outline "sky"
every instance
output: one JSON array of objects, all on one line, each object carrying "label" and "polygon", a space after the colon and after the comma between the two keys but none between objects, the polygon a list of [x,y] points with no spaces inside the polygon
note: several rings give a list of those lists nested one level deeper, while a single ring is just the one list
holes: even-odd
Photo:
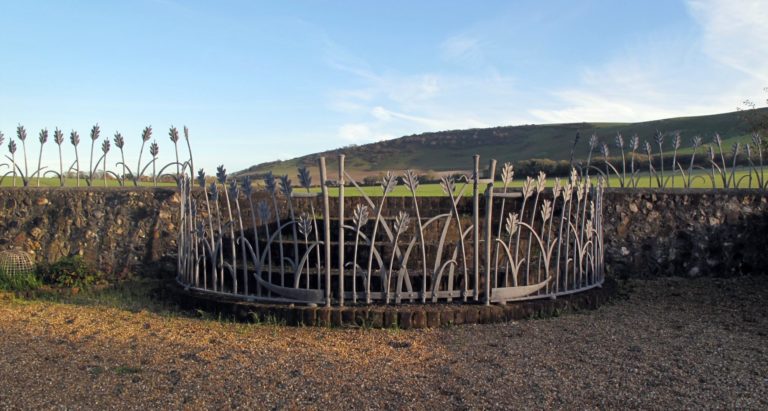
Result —
[{"label": "sky", "polygon": [[[556,1],[340,1],[213,1],[149,0],[113,1],[0,1],[0,131],[14,140],[18,123],[29,131],[30,162],[36,164],[38,145],[36,137],[41,128],[79,131],[81,157],[88,154],[90,126],[99,123],[104,138],[118,131],[126,137],[126,162],[135,163],[144,126],[152,125],[162,161],[172,161],[173,146],[167,135],[170,126],[188,126],[196,165],[211,174],[220,163],[233,172],[258,163],[430,131],[481,127],[589,121],[629,122],[732,111],[746,98],[765,104],[768,67],[768,0]],[[50,141],[44,146],[43,163],[58,169],[57,146]],[[68,141],[63,148],[65,162],[75,158]],[[108,162],[113,165],[118,156],[113,146]]]}]

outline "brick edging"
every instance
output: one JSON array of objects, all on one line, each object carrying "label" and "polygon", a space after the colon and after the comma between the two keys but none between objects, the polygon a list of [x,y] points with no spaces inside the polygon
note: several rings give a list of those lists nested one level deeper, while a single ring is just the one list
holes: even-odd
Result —
[{"label": "brick edging", "polygon": [[449,303],[437,304],[412,304],[392,306],[375,305],[371,306],[327,307],[313,307],[294,305],[254,303],[224,299],[203,293],[183,289],[177,285],[172,286],[180,303],[187,308],[199,308],[232,316],[241,321],[278,323],[293,326],[359,327],[412,329],[419,328],[432,328],[463,324],[485,324],[555,316],[565,312],[596,308],[609,300],[615,295],[617,284],[614,279],[606,279],[602,287],[553,299],[547,299],[517,302],[504,305],[454,304]]}]

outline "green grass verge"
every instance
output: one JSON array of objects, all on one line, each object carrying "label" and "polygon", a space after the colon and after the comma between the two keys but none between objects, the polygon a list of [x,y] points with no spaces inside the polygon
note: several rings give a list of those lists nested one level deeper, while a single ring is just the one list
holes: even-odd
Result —
[{"label": "green grass verge", "polygon": [[0,269],[0,289],[8,291],[27,291],[35,289],[42,285],[42,281],[35,272],[18,274],[10,274]]}]

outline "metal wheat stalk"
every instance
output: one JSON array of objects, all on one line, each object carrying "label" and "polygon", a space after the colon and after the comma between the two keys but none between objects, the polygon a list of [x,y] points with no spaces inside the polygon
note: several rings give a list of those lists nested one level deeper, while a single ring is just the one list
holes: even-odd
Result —
[{"label": "metal wheat stalk", "polygon": [[10,140],[8,145],[8,149],[11,154],[11,159],[10,157],[12,169],[12,177],[13,175],[12,183],[15,188],[16,185],[16,178],[17,174],[16,174],[18,167],[15,160],[15,153],[17,149],[17,148],[16,144],[14,140]]},{"label": "metal wheat stalk", "polygon": [[264,178],[265,187],[272,200],[276,221],[277,222],[279,255],[279,263],[281,282],[281,286],[283,283],[285,274],[284,263],[284,246],[281,227],[282,225],[276,197],[277,189],[276,179],[270,170]]},{"label": "metal wheat stalk", "polygon": [[184,126],[183,129],[184,136],[187,144],[189,157],[190,167],[191,170],[194,170],[194,166],[192,152],[190,143],[189,138],[189,131],[187,126]]},{"label": "metal wheat stalk", "polygon": [[210,184],[210,190],[215,209],[217,226],[215,243],[217,244],[214,252],[217,256],[217,264],[214,265],[218,270],[218,282],[220,291],[224,291],[224,267],[223,236],[223,231],[224,225],[222,222],[222,213],[220,209],[218,187],[215,181]]},{"label": "metal wheat stalk", "polygon": [[[234,223],[231,204],[228,191],[226,186],[227,178],[226,170],[222,164],[217,169],[217,180],[222,186],[227,207],[227,211],[228,221],[225,225],[229,226],[230,232],[231,258],[232,263],[233,285],[233,291],[236,295],[238,286],[236,277],[237,269],[237,262],[236,239],[234,229]],[[222,291],[223,289],[223,277],[222,279]],[[223,232],[221,236],[223,239]],[[223,249],[222,251],[222,257],[223,255]]]},{"label": "metal wheat stalk", "polygon": [[[280,190],[284,197],[285,197],[288,204],[289,212],[289,216],[292,223],[293,245],[294,247],[293,260],[291,264],[293,270],[295,271],[299,258],[297,229],[294,208],[292,202],[292,183],[290,179],[286,174],[279,177],[280,183]],[[281,279],[281,286],[284,286],[284,279]]]},{"label": "metal wheat stalk", "polygon": [[757,151],[758,155],[760,170],[758,174],[757,172],[757,177],[760,188],[765,188],[764,176],[763,153],[762,143],[762,139],[759,133],[753,133],[752,137],[752,141]]},{"label": "metal wheat stalk", "polygon": [[622,159],[622,176],[620,181],[621,187],[625,187],[626,173],[626,162],[624,150],[624,141],[623,137],[621,133],[617,133],[615,140],[616,146],[621,153]]},{"label": "metal wheat stalk", "polygon": [[[582,208],[582,212],[580,228],[580,244],[584,243],[585,228],[586,218],[587,205],[589,200],[589,192],[591,185],[590,176],[585,176],[587,177],[582,179],[582,186],[580,187],[583,191],[582,196],[584,200],[584,204]],[[579,280],[581,281],[583,277],[583,272],[582,267],[580,262],[579,276]],[[582,283],[580,281],[580,286]]]},{"label": "metal wheat stalk", "polygon": [[740,154],[741,149],[740,142],[735,142],[732,147],[732,165],[728,181],[729,181],[729,187],[733,186],[733,188],[738,188],[738,184],[735,179],[736,166],[737,162],[738,155]]},{"label": "metal wheat stalk", "polygon": [[[551,218],[549,218],[549,225],[546,231],[546,242],[549,247],[552,235],[552,226],[555,218],[554,214],[554,210],[556,206],[557,201],[560,196],[560,193],[562,189],[561,183],[559,178],[555,178],[554,186],[552,190],[553,194],[553,198],[549,206],[549,207],[553,208],[550,213]],[[537,272],[540,272],[541,266],[541,262],[542,256],[540,255],[538,263]],[[547,285],[547,292],[549,292],[549,282]]]},{"label": "metal wheat stalk", "polygon": [[[304,212],[298,217],[298,229],[299,233],[303,236],[305,246],[307,250],[305,253],[308,256],[311,251],[309,247],[308,237],[312,230],[312,225],[306,213]],[[300,285],[300,278],[302,273],[303,267],[302,265],[299,265],[295,282],[295,287],[293,288],[298,288]],[[305,289],[309,289],[310,271],[308,263],[307,265],[306,272],[306,276]],[[353,282],[354,285],[354,279]]]},{"label": "metal wheat stalk", "polygon": [[90,132],[91,144],[90,157],[89,170],[89,174],[86,180],[87,185],[91,186],[93,182],[93,175],[94,171],[93,160],[93,155],[95,143],[98,139],[100,135],[100,129],[97,123],[92,128]]},{"label": "metal wheat stalk", "polygon": [[[518,261],[517,256],[513,256],[509,248],[509,244],[511,244],[512,238],[518,229],[518,214],[510,212],[505,219],[506,221],[505,227],[508,237],[508,244],[504,243],[503,238],[500,237],[496,239],[496,242],[504,252],[509,263],[507,270],[506,277],[510,277],[509,272],[511,270],[513,287],[518,287],[517,280],[519,270],[523,262],[522,260]],[[507,279],[505,286],[509,286]]]},{"label": "metal wheat stalk", "polygon": [[[577,228],[580,227],[582,202],[583,196],[583,186],[585,177],[582,176],[576,180],[575,186],[576,202],[576,210],[574,218],[574,223],[572,227],[570,227],[573,232],[573,249],[576,250],[580,241],[581,231]],[[576,288],[576,277],[578,274],[575,260],[573,263],[573,288]]]},{"label": "metal wheat stalk", "polygon": [[[310,193],[310,189],[312,184],[312,180],[310,172],[307,167],[300,167],[298,170],[298,178],[301,186],[305,189],[307,193]],[[310,212],[312,216],[313,231],[316,243],[320,242],[317,222],[315,210],[313,201],[310,201]],[[320,251],[319,247],[315,247],[315,251],[316,257],[315,261],[318,278],[318,286],[319,288],[320,274]],[[308,284],[309,282],[309,276],[308,278]]]},{"label": "metal wheat stalk", "polygon": [[[464,284],[464,288],[462,297],[465,302],[467,301],[467,295],[469,280],[469,271],[467,265],[466,250],[464,242],[464,237],[475,227],[471,226],[465,231],[462,227],[461,220],[457,205],[464,192],[467,187],[466,180],[464,185],[458,194],[454,197],[455,183],[452,177],[442,177],[440,185],[445,194],[449,196],[451,207],[451,211],[450,215],[447,219],[440,238],[437,255],[433,272],[438,274],[441,270],[440,265],[441,251],[443,247],[450,223],[451,218],[455,218],[459,238],[457,249],[461,252],[461,256],[463,264]],[[451,267],[449,274],[449,291],[452,291],[453,283],[453,268]],[[437,301],[437,290],[439,283],[436,279],[433,288],[433,301]],[[455,250],[454,255],[457,255]]]},{"label": "metal wheat stalk", "polygon": [[[79,166],[80,166],[79,162],[78,147],[80,140],[79,134],[73,129],[70,134],[70,141],[74,148],[76,158],[74,163],[76,175],[76,184],[79,188],[80,184],[80,171]],[[72,166],[68,171],[72,169]]]},{"label": "metal wheat stalk", "polygon": [[[151,163],[152,167],[152,175],[153,185],[157,187],[157,180],[156,165],[157,157],[159,153],[159,147],[157,143],[153,140],[152,144],[150,146],[150,154],[152,155],[152,159]],[[226,189],[225,191],[225,197],[226,195]],[[143,175],[143,169],[142,172]]]},{"label": "metal wheat stalk", "polygon": [[27,133],[25,129],[22,125],[17,125],[17,135],[18,139],[22,142],[22,150],[24,162],[24,171],[22,175],[22,181],[24,186],[28,185],[27,179],[29,175],[28,170],[27,159],[26,146],[25,141],[27,137]]},{"label": "metal wheat stalk", "polygon": [[[512,164],[507,162],[503,165],[502,170],[501,177],[503,185],[503,192],[505,195],[508,191],[508,187],[514,178],[514,169]],[[497,243],[495,248],[494,269],[494,288],[498,287],[498,279],[499,261],[500,257],[499,253],[499,249],[501,245]],[[503,221],[500,217],[499,220],[496,237],[501,239],[503,225]],[[502,200],[499,215],[503,216],[505,212],[506,200],[505,196]],[[574,144],[578,141],[578,131],[577,134]],[[573,147],[571,151],[573,152]]]},{"label": "metal wheat stalk", "polygon": [[374,256],[374,251],[378,228],[380,223],[383,209],[387,196],[395,187],[397,184],[397,179],[388,171],[384,177],[383,177],[381,185],[382,191],[382,196],[379,204],[376,208],[376,216],[374,223],[373,231],[370,240],[370,249],[366,274],[366,303],[371,304],[371,294],[370,289],[371,285],[373,260]]},{"label": "metal wheat stalk", "polygon": [[426,246],[424,238],[423,227],[418,201],[416,193],[419,185],[419,178],[413,170],[407,170],[404,175],[403,180],[404,185],[409,189],[413,203],[416,219],[418,232],[418,240],[420,245],[422,260],[422,281],[421,300],[423,304],[426,301],[427,287],[427,263]]},{"label": "metal wheat stalk", "polygon": [[[577,131],[570,151],[569,164],[569,168],[573,168],[573,161],[575,148],[577,145],[580,139],[580,135],[579,131]],[[501,222],[500,225],[501,227]],[[497,250],[498,252],[498,247]]]},{"label": "metal wheat stalk", "polygon": [[666,182],[664,176],[664,167],[663,146],[662,148],[664,138],[664,134],[657,129],[654,136],[655,141],[659,147],[660,165],[660,180],[657,179],[660,188],[664,188]]},{"label": "metal wheat stalk", "polygon": [[673,140],[673,152],[671,172],[671,187],[675,189],[675,175],[677,167],[677,152],[681,145],[681,137],[679,132],[675,132]]},{"label": "metal wheat stalk", "polygon": [[[596,134],[592,134],[589,141],[589,150],[585,173],[582,173],[588,175],[591,164],[592,155],[595,148],[597,147],[598,143],[598,138]],[[521,217],[522,219],[522,215],[521,213]]]},{"label": "metal wheat stalk", "polygon": [[104,185],[106,188],[107,184],[107,155],[110,149],[110,142],[107,138],[102,142],[103,162],[103,177]]},{"label": "metal wheat stalk", "polygon": [[[524,218],[527,200],[532,195],[536,188],[533,183],[533,179],[529,176],[527,176],[522,188],[523,199],[519,216],[521,220]],[[520,257],[519,251],[520,249],[520,244],[521,230],[518,230],[515,242],[514,252],[513,254],[516,260]],[[510,242],[508,246],[511,252],[511,236],[510,238]],[[514,279],[515,284],[517,284],[517,278]],[[509,264],[512,264],[511,260]],[[507,271],[509,268],[507,266]]]},{"label": "metal wheat stalk", "polygon": [[[243,275],[244,281],[243,294],[246,295],[248,294],[247,280],[248,276],[245,236],[241,209],[239,199],[239,190],[236,179],[229,182],[229,196],[231,196],[236,206],[236,214],[240,232],[236,242],[240,242]],[[237,278],[237,269],[233,262],[234,277]],[[233,246],[233,261],[236,261],[236,254]],[[235,294],[237,289],[235,285]]]},{"label": "metal wheat stalk", "polygon": [[[536,194],[532,211],[531,220],[530,226],[533,227],[535,222],[536,216],[536,212],[538,205],[538,201],[541,194],[544,190],[546,186],[546,175],[542,172],[540,172],[537,178],[536,190]],[[526,285],[530,285],[529,278],[531,263],[530,255],[531,256],[532,243],[533,231],[530,231],[529,234],[527,251],[526,256]]]},{"label": "metal wheat stalk", "polygon": [[[560,282],[560,273],[561,251],[563,242],[567,247],[569,242],[567,238],[563,241],[563,226],[567,223],[565,222],[566,212],[566,206],[568,206],[568,220],[570,220],[570,215],[571,199],[573,192],[573,186],[569,181],[562,190],[563,203],[561,209],[561,213],[558,233],[558,237],[560,240],[558,244],[556,260],[556,271],[555,292],[559,292]],[[566,252],[566,270],[567,268],[567,250]]]},{"label": "metal wheat stalk", "polygon": [[631,165],[630,169],[631,175],[631,181],[634,188],[637,188],[638,181],[639,177],[636,174],[635,168],[634,166],[636,153],[639,147],[639,136],[635,133],[630,140],[631,156]]},{"label": "metal wheat stalk", "polygon": [[721,160],[722,168],[718,167],[723,184],[723,188],[728,188],[727,170],[727,166],[725,161],[724,154],[722,146],[722,141],[720,135],[716,132],[713,138],[713,142],[717,145]]},{"label": "metal wheat stalk", "polygon": [[[260,261],[266,257],[267,263],[267,279],[268,283],[272,283],[272,277],[273,267],[272,260],[271,243],[268,241],[272,238],[270,233],[269,226],[271,217],[268,203],[264,199],[258,203],[258,211],[261,222],[265,229],[265,238],[267,242],[265,246],[264,253]],[[261,275],[260,265],[256,272]]]},{"label": "metal wheat stalk", "polygon": [[[199,186],[203,191],[203,195],[205,199],[206,207],[206,214],[208,219],[209,235],[210,241],[213,241],[214,236],[212,218],[209,196],[207,191],[206,178],[203,169],[199,169],[197,177],[197,182]],[[204,263],[203,272],[203,284],[207,286],[207,270],[205,266],[205,258],[203,258],[203,265]],[[204,230],[198,230],[201,231],[200,236],[204,241]],[[212,271],[215,272],[216,268],[212,266]],[[205,254],[205,249],[203,249],[203,254]],[[205,224],[202,222],[201,226]],[[214,282],[215,285],[215,279]]]},{"label": "metal wheat stalk", "polygon": [[176,175],[178,176],[180,172],[179,164],[178,145],[179,135],[178,131],[175,127],[171,126],[169,132],[169,137],[172,142],[173,142],[176,161],[176,170],[177,168]]},{"label": "metal wheat stalk", "polygon": [[713,146],[710,144],[708,146],[708,151],[710,162],[710,166],[711,173],[710,177],[713,189],[716,188],[715,169],[717,168],[719,174],[720,168],[715,161],[715,157],[714,150]]},{"label": "metal wheat stalk", "polygon": [[[114,136],[113,141],[116,147],[120,150],[121,158],[122,172],[121,177],[117,179],[121,186],[125,186],[126,168],[123,146],[124,148],[124,139],[122,135],[117,131]],[[190,169],[193,170],[195,169]]]},{"label": "metal wheat stalk", "polygon": [[358,266],[357,262],[359,241],[362,236],[362,228],[368,221],[369,216],[367,206],[361,204],[357,204],[353,212],[353,222],[355,226],[355,237],[352,266],[353,270],[352,277],[353,303],[357,303],[357,293],[356,282]]},{"label": "metal wheat stalk", "polygon": [[755,173],[755,169],[753,160],[752,159],[752,152],[751,147],[749,143],[745,144],[745,150],[749,166],[748,183],[748,188],[752,188],[753,184],[752,185],[753,178],[752,174]]},{"label": "metal wheat stalk", "polygon": [[655,167],[653,166],[652,149],[651,144],[647,141],[645,141],[645,150],[647,155],[649,171],[648,180],[649,178],[649,183],[648,188],[652,187],[652,177],[656,177],[658,186],[661,187],[661,183],[656,175]]},{"label": "metal wheat stalk", "polygon": [[394,265],[394,261],[396,254],[394,251],[397,247],[399,238],[408,228],[410,218],[407,213],[400,211],[396,217],[395,216],[394,227],[395,235],[392,241],[392,246],[393,252],[391,253],[389,265],[385,281],[386,287],[384,291],[385,295],[385,304],[389,304],[391,293],[391,280],[393,273]]},{"label": "metal wheat stalk", "polygon": [[[604,165],[605,169],[605,174],[606,178],[610,178],[610,172],[609,167],[613,167],[612,166],[609,161],[610,150],[608,145],[607,143],[603,143],[601,147],[601,152],[603,156]],[[617,171],[616,175],[620,177]]]},{"label": "metal wheat stalk", "polygon": [[692,140],[692,144],[693,152],[690,161],[688,169],[687,183],[687,187],[690,188],[692,183],[692,175],[694,164],[696,154],[697,150],[702,144],[702,140],[700,136],[694,136]]},{"label": "metal wheat stalk", "polygon": [[[257,274],[261,269],[258,265],[261,258],[260,247],[258,236],[258,228],[256,224],[256,210],[254,207],[252,197],[253,191],[252,182],[250,176],[245,176],[241,183],[241,191],[248,200],[253,232],[254,234],[253,247],[256,258],[254,262]],[[244,280],[244,287],[247,293],[249,289],[249,277],[247,274],[247,269],[244,265],[244,270],[246,273]],[[261,287],[257,280],[257,287]],[[257,294],[261,294],[258,291],[257,289]]]},{"label": "metal wheat stalk", "polygon": [[141,165],[141,159],[143,152],[144,147],[147,141],[151,138],[152,132],[152,126],[148,126],[143,129],[142,135],[142,144],[139,153],[138,161],[136,171],[139,174],[133,176],[134,185],[137,186],[143,172]]},{"label": "metal wheat stalk", "polygon": [[40,176],[42,168],[41,165],[42,153],[44,144],[48,141],[48,130],[45,128],[40,131],[39,136],[40,146],[38,164],[36,172],[37,176],[37,187],[40,187]]},{"label": "metal wheat stalk", "polygon": [[62,157],[61,145],[64,140],[64,136],[62,131],[57,127],[54,132],[54,142],[58,145],[58,149],[60,164],[59,178],[60,180],[60,186],[64,186],[63,160]]}]

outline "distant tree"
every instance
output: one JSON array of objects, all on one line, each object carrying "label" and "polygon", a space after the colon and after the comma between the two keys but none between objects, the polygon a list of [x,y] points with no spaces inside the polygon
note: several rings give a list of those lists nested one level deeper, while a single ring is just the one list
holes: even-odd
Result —
[{"label": "distant tree", "polygon": [[[739,111],[739,115],[742,120],[745,121],[750,132],[756,132],[765,133],[768,129],[768,111],[760,109],[754,101],[748,99],[743,101],[741,106],[737,107],[737,111]],[[763,91],[768,93],[768,87],[764,87]],[[768,99],[766,99],[764,103],[768,104]]]}]

